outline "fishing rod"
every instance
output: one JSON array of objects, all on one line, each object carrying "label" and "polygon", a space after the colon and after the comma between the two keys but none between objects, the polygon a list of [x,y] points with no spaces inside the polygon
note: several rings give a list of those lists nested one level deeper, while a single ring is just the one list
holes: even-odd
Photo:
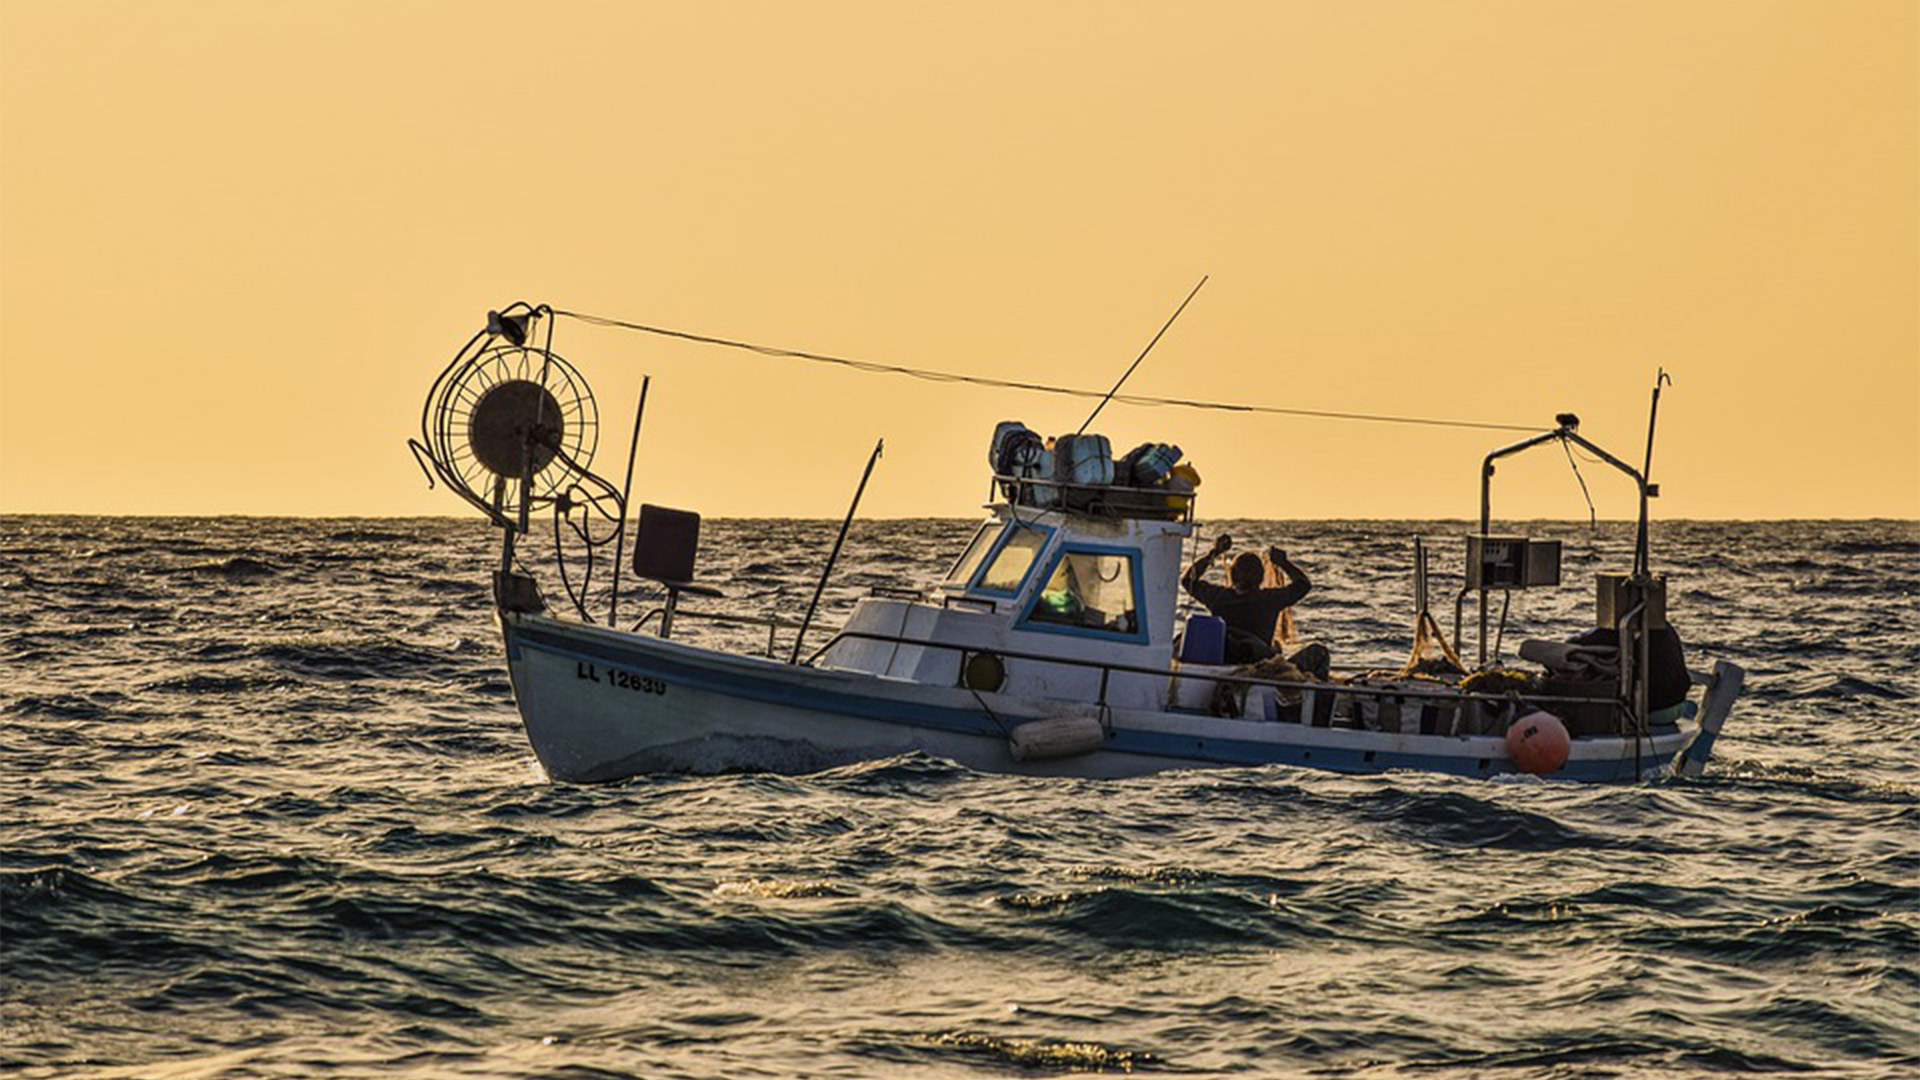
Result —
[{"label": "fishing rod", "polygon": [[883,451],[884,440],[877,440],[876,445],[868,461],[836,540],[799,629],[789,663],[798,664],[805,637],[833,568],[838,558],[870,476]]},{"label": "fishing rod", "polygon": [[632,480],[651,376],[643,376],[630,443],[625,476],[620,502],[621,518],[614,540],[615,557],[612,578],[612,594],[609,604],[609,625],[617,627],[621,565],[623,561],[624,541],[629,513]]},{"label": "fishing rod", "polygon": [[1100,401],[1075,433],[1076,437],[1082,434],[1104,408],[1114,397],[1198,292],[1208,282],[1208,275],[1204,275],[1143,350],[1133,363]]}]

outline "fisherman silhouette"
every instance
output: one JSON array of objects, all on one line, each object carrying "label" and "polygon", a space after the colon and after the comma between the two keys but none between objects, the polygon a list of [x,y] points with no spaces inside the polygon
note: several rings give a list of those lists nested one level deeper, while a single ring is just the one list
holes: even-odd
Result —
[{"label": "fisherman silhouette", "polygon": [[1269,547],[1266,558],[1288,577],[1285,586],[1264,589],[1267,564],[1256,552],[1244,552],[1235,559],[1229,571],[1230,587],[1203,580],[1215,559],[1232,549],[1231,537],[1223,534],[1216,539],[1211,550],[1193,562],[1182,575],[1181,585],[1226,624],[1226,661],[1235,664],[1257,663],[1275,656],[1274,633],[1282,613],[1306,597],[1313,586],[1307,574],[1278,547]]}]

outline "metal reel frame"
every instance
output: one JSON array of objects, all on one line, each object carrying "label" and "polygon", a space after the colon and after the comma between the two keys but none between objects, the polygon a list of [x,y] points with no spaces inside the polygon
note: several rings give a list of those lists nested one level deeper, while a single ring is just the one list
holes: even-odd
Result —
[{"label": "metal reel frame", "polygon": [[[589,469],[599,436],[598,406],[582,374],[552,350],[552,310],[517,302],[502,311],[490,313],[488,327],[472,336],[432,384],[421,411],[421,438],[407,442],[431,482],[435,476],[503,530],[502,570],[518,565],[514,538],[530,533],[532,511],[552,509],[552,558],[566,592],[579,616],[591,624],[585,601],[604,547],[619,540],[625,502],[621,491]],[[519,414],[511,404],[487,416],[485,453],[476,449],[475,416],[489,393],[504,387],[520,397]],[[565,535],[570,530],[585,556],[583,577],[576,583],[568,570]],[[514,439],[523,439],[522,469],[516,476],[493,467],[514,456]],[[551,405],[559,412],[550,425],[542,415],[526,424],[525,410],[530,400],[541,414]],[[533,345],[527,339],[532,322],[547,319],[543,344]],[[595,536],[594,517],[614,526],[613,530]]]},{"label": "metal reel frame", "polygon": [[[550,317],[543,346],[525,341],[525,324],[547,313],[520,302],[491,317],[489,328],[474,335],[436,379],[423,404],[420,440],[409,440],[417,458],[452,489],[501,527],[526,532],[531,511],[548,506],[585,480],[592,499],[602,498],[613,489],[589,470],[599,437],[599,409],[580,371],[552,350]],[[474,447],[474,413],[490,391],[519,381],[546,392],[538,400],[557,404],[559,415],[524,432],[529,441],[523,470],[517,475],[501,472],[485,463]],[[501,322],[517,320],[512,333],[501,330]]]}]

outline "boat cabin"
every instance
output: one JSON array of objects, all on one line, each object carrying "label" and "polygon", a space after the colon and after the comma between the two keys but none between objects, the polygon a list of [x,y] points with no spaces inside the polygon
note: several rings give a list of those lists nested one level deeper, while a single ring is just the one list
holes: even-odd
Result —
[{"label": "boat cabin", "polygon": [[864,597],[818,662],[820,666],[921,683],[1037,697],[1106,702],[1116,708],[1158,708],[1165,693],[1166,679],[1103,669],[1102,664],[1167,671],[1171,668],[1182,554],[1193,525],[1183,519],[1035,508],[1010,499],[995,503],[944,578],[926,598]]}]

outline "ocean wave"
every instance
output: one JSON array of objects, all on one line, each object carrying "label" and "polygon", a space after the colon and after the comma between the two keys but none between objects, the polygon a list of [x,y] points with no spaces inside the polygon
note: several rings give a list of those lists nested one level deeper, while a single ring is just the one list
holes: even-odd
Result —
[{"label": "ocean wave", "polygon": [[365,528],[339,530],[328,534],[323,538],[325,542],[331,544],[365,544],[384,545],[418,541],[422,538],[417,534],[388,530]]},{"label": "ocean wave", "polygon": [[193,695],[218,695],[268,691],[299,685],[298,680],[285,676],[250,674],[221,674],[201,672],[201,673],[171,675],[145,684],[140,689],[147,691]]},{"label": "ocean wave", "polygon": [[234,583],[253,583],[278,575],[282,568],[269,561],[244,555],[235,555],[219,561],[191,565],[178,569],[180,573],[212,575]]},{"label": "ocean wave", "polygon": [[1573,1030],[1550,1036],[1521,1037],[1496,1050],[1450,1053],[1440,1057],[1412,1060],[1408,1064],[1413,1071],[1445,1070],[1468,1076],[1487,1075],[1488,1071],[1532,1070],[1541,1075],[1586,1075],[1596,1066],[1609,1075],[1696,1076],[1707,1070],[1796,1073],[1817,1071],[1819,1066],[1801,1059],[1745,1051],[1698,1037],[1649,1035],[1629,1038],[1610,1032],[1585,1032]]},{"label": "ocean wave", "polygon": [[1539,812],[1514,808],[1493,799],[1458,791],[1406,791],[1384,788],[1359,795],[1354,801],[1356,811],[1364,818],[1424,844],[1444,847],[1542,852],[1585,848],[1660,851],[1672,849],[1672,843],[1654,834],[1605,835]]},{"label": "ocean wave", "polygon": [[422,670],[432,670],[442,662],[438,650],[383,637],[315,634],[270,642],[253,648],[253,654],[265,660],[283,665],[306,674],[342,679],[411,675]]},{"label": "ocean wave", "polygon": [[873,1032],[858,1038],[849,1048],[859,1054],[900,1065],[924,1065],[955,1062],[976,1068],[980,1066],[1022,1074],[1045,1073],[1130,1073],[1157,1070],[1161,1060],[1149,1052],[1090,1041],[1044,1038],[1009,1037],[964,1030],[950,1030],[934,1032]]},{"label": "ocean wave", "polygon": [[56,865],[21,869],[0,868],[0,908],[17,915],[44,907],[94,903],[111,906],[130,902],[131,897],[101,879],[70,867]]},{"label": "ocean wave", "polygon": [[1892,554],[1920,555],[1920,540],[1903,540],[1897,539],[1868,541],[1854,540],[1839,541],[1826,545],[1826,550],[1839,555],[1869,555]]},{"label": "ocean wave", "polygon": [[1695,924],[1628,930],[1623,939],[1634,946],[1752,967],[1800,964],[1816,958],[1858,959],[1859,954],[1887,957],[1920,954],[1920,928],[1878,911],[1827,903],[1807,910],[1749,925],[1720,926]]},{"label": "ocean wave", "polygon": [[1323,934],[1314,920],[1298,918],[1277,904],[1233,890],[1189,890],[1166,892],[1112,886],[1089,889],[1072,889],[1008,893],[995,900],[1007,912],[1042,918],[1046,937],[1083,951],[1097,948],[1181,952],[1195,949],[1276,946]]},{"label": "ocean wave", "polygon": [[24,718],[33,717],[72,721],[94,721],[107,719],[114,715],[114,709],[124,698],[117,694],[111,695],[64,693],[44,694],[29,694],[16,698],[3,708],[6,713]]},{"label": "ocean wave", "polygon": [[1799,700],[1868,698],[1901,701],[1909,700],[1914,696],[1912,692],[1888,683],[1880,683],[1856,676],[1827,674],[1806,681],[1789,692],[1789,697]]},{"label": "ocean wave", "polygon": [[892,795],[910,789],[917,790],[926,785],[943,785],[974,776],[971,770],[947,760],[920,753],[913,753],[895,757],[855,763],[823,771],[814,775],[814,782],[824,787],[843,792],[858,792]]}]

